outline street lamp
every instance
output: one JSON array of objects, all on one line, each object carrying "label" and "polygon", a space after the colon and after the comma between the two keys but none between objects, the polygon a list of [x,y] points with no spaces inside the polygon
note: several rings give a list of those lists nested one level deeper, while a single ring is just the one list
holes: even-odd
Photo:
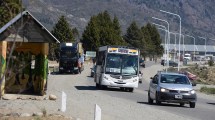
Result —
[{"label": "street lamp", "polygon": [[175,35],[175,39],[174,50],[174,61],[175,63],[175,58],[177,54],[176,53],[176,34],[173,35]]},{"label": "street lamp", "polygon": [[206,57],[206,38],[204,37],[197,36],[200,38],[204,39],[205,41],[205,59]]},{"label": "street lamp", "polygon": [[181,19],[180,15],[170,12],[162,10],[159,11],[162,12],[169,14],[174,15],[178,17],[179,17],[180,22],[179,20],[180,28],[179,35],[180,33],[179,38],[179,59],[178,66],[178,70],[179,72],[180,62],[180,49],[181,35]]},{"label": "street lamp", "polygon": [[[165,56],[164,55],[165,59],[164,57],[165,61],[167,61],[167,48],[166,44],[167,40],[167,35],[168,31],[167,30],[162,28],[158,28],[158,29],[166,31],[165,32],[165,45],[164,50],[165,54],[164,52]],[[167,73],[167,68],[165,68],[165,69]]]},{"label": "street lamp", "polygon": [[167,66],[169,69],[169,43],[170,39],[169,28],[169,22],[168,22],[165,20],[154,17],[151,18],[164,22],[166,22],[168,26],[167,28],[168,32],[168,37],[167,41],[168,39],[167,44],[167,58],[168,56],[167,62]]},{"label": "street lamp", "polygon": [[[174,34],[175,36],[175,47],[176,47],[176,35],[177,33],[180,37],[180,34],[175,32],[170,32],[170,34]],[[180,58],[178,58],[179,63],[180,62]],[[174,56],[174,62],[175,60],[175,54]],[[176,52],[175,53],[176,55]],[[175,48],[175,49],[176,49],[176,48]]]},{"label": "street lamp", "polygon": [[195,57],[195,37],[191,36],[186,34],[185,36],[193,38],[194,42],[194,59]]},{"label": "street lamp", "polygon": [[184,59],[185,52],[184,54],[185,51],[184,40],[184,35],[182,35],[183,39],[183,59]]}]

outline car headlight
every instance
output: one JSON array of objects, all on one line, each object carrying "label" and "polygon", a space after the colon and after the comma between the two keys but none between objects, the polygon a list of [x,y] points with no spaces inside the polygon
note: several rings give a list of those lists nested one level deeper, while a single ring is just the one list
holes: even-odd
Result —
[{"label": "car headlight", "polygon": [[164,88],[161,88],[160,91],[163,92],[169,92],[169,90]]},{"label": "car headlight", "polygon": [[191,90],[190,92],[191,94],[195,94],[195,90]]}]

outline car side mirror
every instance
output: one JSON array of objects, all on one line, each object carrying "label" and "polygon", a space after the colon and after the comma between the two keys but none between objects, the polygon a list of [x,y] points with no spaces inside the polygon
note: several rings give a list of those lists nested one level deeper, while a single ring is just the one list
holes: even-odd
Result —
[{"label": "car side mirror", "polygon": [[152,82],[154,84],[158,84],[158,82],[157,81],[153,79]]},{"label": "car side mirror", "polygon": [[196,83],[192,83],[192,86],[196,86]]},{"label": "car side mirror", "polygon": [[153,79],[153,77],[150,77],[150,79]]}]

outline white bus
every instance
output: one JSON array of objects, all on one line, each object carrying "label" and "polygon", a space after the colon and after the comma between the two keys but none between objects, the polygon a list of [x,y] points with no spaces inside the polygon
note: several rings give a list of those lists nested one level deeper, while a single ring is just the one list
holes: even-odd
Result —
[{"label": "white bus", "polygon": [[94,77],[94,81],[96,82],[96,87],[102,89],[107,86],[112,87],[119,87],[122,89],[129,90],[127,91],[133,92],[134,88],[138,88],[139,78],[139,50],[135,48],[128,47],[112,46],[104,46],[99,48],[98,53],[96,65],[96,73]]}]

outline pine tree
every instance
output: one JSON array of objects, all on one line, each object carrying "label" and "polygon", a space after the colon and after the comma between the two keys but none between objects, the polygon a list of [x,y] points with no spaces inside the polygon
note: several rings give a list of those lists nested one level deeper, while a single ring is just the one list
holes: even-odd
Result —
[{"label": "pine tree", "polygon": [[[72,29],[64,16],[62,16],[58,19],[60,20],[57,22],[53,28],[54,29],[50,32],[62,43],[63,42],[75,42],[73,35],[73,33]],[[59,44],[55,43],[51,43],[49,47],[49,59],[54,59],[52,58],[56,59],[54,58],[58,59],[59,55],[59,46],[60,48]]]},{"label": "pine tree", "polygon": [[97,24],[96,16],[92,16],[94,17],[91,17],[90,21],[86,27],[86,28],[82,36],[82,40],[81,41],[83,44],[84,49],[87,50],[91,51],[94,50],[92,51],[98,50],[96,49],[100,46],[99,35],[99,28]]},{"label": "pine tree", "polygon": [[142,46],[143,42],[143,38],[144,39],[141,31],[138,27],[135,21],[133,21],[129,27],[128,27],[125,35],[124,36],[124,40],[131,46],[139,48],[144,47]]},{"label": "pine tree", "polygon": [[145,45],[144,43],[144,49],[141,50],[141,53],[144,57],[149,56],[150,52],[152,47],[151,46],[152,42],[151,44],[151,39],[150,34],[148,30],[145,26],[141,27],[141,30],[143,34],[144,40]]},{"label": "pine tree", "polygon": [[158,54],[158,56],[163,54],[164,50],[163,46],[161,45],[162,41],[162,38],[161,40],[160,35],[156,27],[154,26],[152,26],[152,34],[153,32],[152,39],[154,40],[155,48],[156,46],[155,52],[157,56]]},{"label": "pine tree", "polygon": [[111,17],[107,11],[102,12],[104,13],[100,13],[96,16],[91,17],[91,18],[82,36],[82,40],[81,40],[86,51],[87,50],[96,50],[99,48],[97,47],[108,45],[121,45],[125,44],[121,36],[121,32],[119,23],[117,17],[114,17],[113,21],[112,19],[111,21]]},{"label": "pine tree", "polygon": [[54,29],[50,32],[61,42],[72,42],[76,41],[74,39],[72,30],[70,26],[65,17],[66,16],[61,16],[59,19],[59,20],[55,25],[53,28]]},{"label": "pine tree", "polygon": [[74,36],[75,40],[75,41],[79,41],[80,37],[78,29],[76,27],[72,29],[72,32]]},{"label": "pine tree", "polygon": [[155,55],[161,55],[163,52],[163,47],[161,46],[161,42],[162,42],[158,31],[157,31],[156,27],[152,25],[151,25],[149,22],[146,26],[150,34],[151,39],[153,46],[154,49],[152,54]]},{"label": "pine tree", "polygon": [[124,41],[122,36],[121,35],[121,29],[118,18],[115,16],[114,15],[113,24],[113,32],[115,41],[115,45],[126,45],[125,41]]},{"label": "pine tree", "polygon": [[0,28],[2,27],[7,23],[14,17],[19,13],[21,12],[21,2],[18,0],[0,0]]},{"label": "pine tree", "polygon": [[142,27],[141,30],[142,30],[145,42],[146,43],[145,46],[144,53],[143,51],[144,56],[153,57],[161,55],[163,52],[163,47],[161,45],[161,39],[159,34],[155,26],[153,26],[149,23],[147,23],[147,25]]}]

